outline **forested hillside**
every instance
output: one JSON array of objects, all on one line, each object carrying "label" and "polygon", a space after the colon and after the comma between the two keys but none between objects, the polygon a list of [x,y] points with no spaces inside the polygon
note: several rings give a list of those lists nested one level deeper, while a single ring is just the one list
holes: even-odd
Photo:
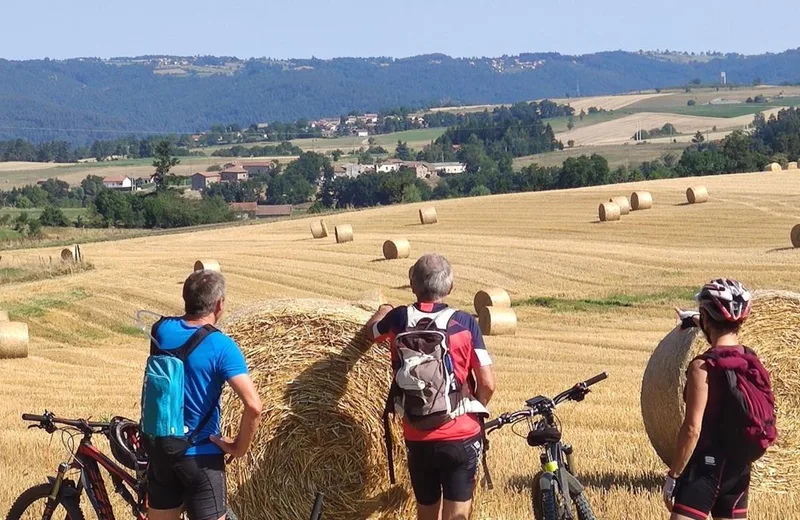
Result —
[{"label": "forested hillside", "polygon": [[[726,71],[729,83],[738,84],[800,82],[800,50],[757,56],[719,55],[674,60],[648,54],[609,52],[580,56],[564,56],[556,54],[529,54],[504,58],[456,59],[439,54],[401,59],[383,58],[352,58],[279,61],[196,58],[92,59],[17,61],[0,60],[0,139],[23,137],[39,140],[65,139],[74,142],[110,137],[119,132],[189,132],[207,128],[215,122],[255,123],[339,115],[354,110],[366,111],[399,106],[418,108],[434,105],[500,103],[577,94],[594,95],[687,84],[696,78],[709,85],[718,81],[720,71]],[[165,68],[164,62],[178,64]]]}]

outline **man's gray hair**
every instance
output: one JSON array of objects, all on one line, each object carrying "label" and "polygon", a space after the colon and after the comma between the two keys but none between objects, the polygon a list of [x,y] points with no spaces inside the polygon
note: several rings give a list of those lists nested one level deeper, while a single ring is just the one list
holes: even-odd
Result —
[{"label": "man's gray hair", "polygon": [[224,297],[226,288],[224,277],[219,272],[206,269],[193,272],[185,281],[183,288],[183,297],[185,304],[185,313],[190,316],[205,316],[215,312],[216,303]]},{"label": "man's gray hair", "polygon": [[424,255],[418,259],[409,272],[411,286],[414,293],[420,301],[437,301],[442,299],[449,295],[453,286],[453,274],[451,266],[446,258],[436,253],[430,253]]}]

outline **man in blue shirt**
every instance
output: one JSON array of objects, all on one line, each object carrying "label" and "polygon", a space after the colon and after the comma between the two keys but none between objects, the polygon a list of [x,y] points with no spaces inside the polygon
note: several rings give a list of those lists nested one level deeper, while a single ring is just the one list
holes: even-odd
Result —
[{"label": "man in blue shirt", "polygon": [[[190,520],[226,520],[225,456],[240,457],[248,451],[258,425],[262,409],[261,401],[248,372],[244,357],[235,342],[222,332],[216,331],[206,337],[184,362],[185,384],[184,416],[188,432],[195,433],[194,442],[178,460],[167,463],[151,463],[148,476],[149,520],[178,520],[183,510],[187,512]],[[215,325],[224,311],[225,293],[225,281],[220,273],[208,269],[193,272],[186,280],[182,289],[186,312],[183,316],[163,319],[155,332],[157,344],[164,350],[177,349],[186,343],[197,330],[207,325]],[[220,437],[220,397],[226,381],[245,405],[236,439]],[[200,424],[211,410],[211,415],[204,425]]]}]

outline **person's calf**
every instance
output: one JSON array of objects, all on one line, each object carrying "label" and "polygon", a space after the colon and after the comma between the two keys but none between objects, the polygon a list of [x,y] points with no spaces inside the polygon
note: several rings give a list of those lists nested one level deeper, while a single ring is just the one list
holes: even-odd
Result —
[{"label": "person's calf", "polygon": [[418,520],[440,520],[441,518],[440,511],[441,513],[441,502],[437,502],[436,504],[430,505],[423,505],[417,502],[417,516]]},{"label": "person's calf", "polygon": [[468,520],[471,512],[471,500],[466,502],[456,502],[445,500],[444,499],[442,509],[442,520]]}]

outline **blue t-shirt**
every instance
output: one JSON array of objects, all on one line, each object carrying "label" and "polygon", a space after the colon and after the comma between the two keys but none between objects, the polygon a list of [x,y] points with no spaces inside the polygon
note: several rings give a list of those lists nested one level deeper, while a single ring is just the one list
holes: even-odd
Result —
[{"label": "blue t-shirt", "polygon": [[[203,429],[195,435],[195,445],[187,450],[186,455],[201,455],[222,453],[219,447],[208,441],[209,435],[220,435],[220,399],[224,383],[234,377],[248,372],[244,357],[237,345],[231,338],[220,332],[213,332],[190,355],[184,364],[185,388],[184,419],[189,432],[194,432],[201,420],[212,407],[215,409],[210,419]],[[181,347],[200,328],[190,326],[181,318],[166,318],[158,329],[156,339],[163,350],[170,350]]]}]

